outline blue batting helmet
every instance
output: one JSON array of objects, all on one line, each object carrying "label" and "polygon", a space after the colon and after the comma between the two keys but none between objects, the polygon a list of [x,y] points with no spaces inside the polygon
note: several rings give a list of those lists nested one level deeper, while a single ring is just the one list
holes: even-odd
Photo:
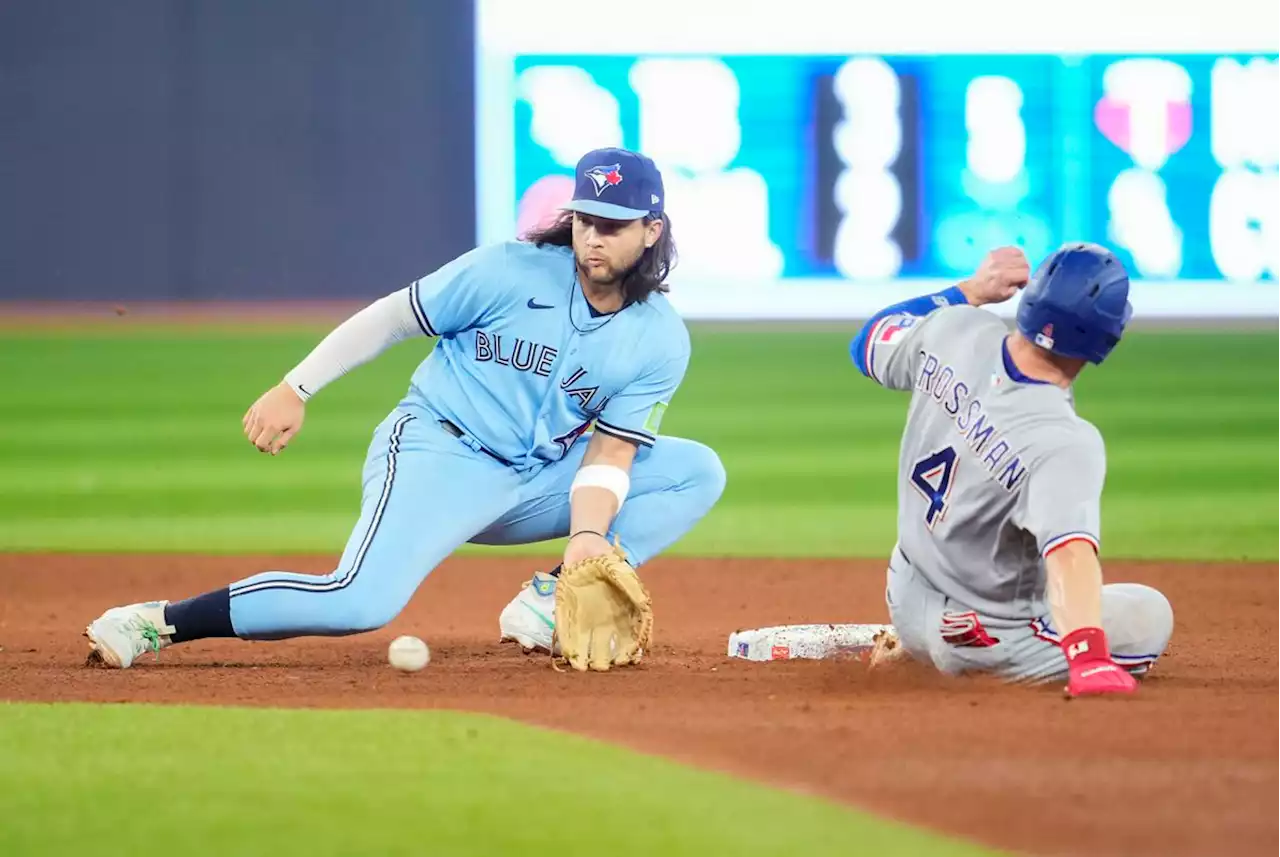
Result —
[{"label": "blue batting helmet", "polygon": [[1101,364],[1118,342],[1132,314],[1132,307],[1128,300],[1129,278],[1121,262],[1106,248],[1091,243],[1072,243],[1060,248],[1042,262],[1023,291],[1016,318],[1018,330],[1031,341],[1055,354]]}]

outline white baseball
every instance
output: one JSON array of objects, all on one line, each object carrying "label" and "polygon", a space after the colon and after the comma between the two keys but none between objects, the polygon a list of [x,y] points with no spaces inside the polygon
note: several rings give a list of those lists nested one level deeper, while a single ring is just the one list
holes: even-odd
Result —
[{"label": "white baseball", "polygon": [[427,666],[430,660],[430,651],[426,643],[417,637],[409,635],[403,635],[392,641],[388,650],[388,658],[390,665],[401,671],[410,672],[418,671]]}]

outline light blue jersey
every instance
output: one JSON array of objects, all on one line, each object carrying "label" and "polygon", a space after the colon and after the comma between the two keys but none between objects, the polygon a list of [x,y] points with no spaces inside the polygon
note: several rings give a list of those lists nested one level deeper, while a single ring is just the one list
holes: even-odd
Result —
[{"label": "light blue jersey", "polygon": [[[121,668],[132,663],[134,644],[155,649],[163,643],[232,635],[257,640],[359,633],[383,626],[398,614],[435,567],[463,544],[522,545],[569,537],[574,481],[593,446],[591,429],[636,446],[625,494],[603,536],[637,569],[685,535],[718,502],[727,480],[718,454],[702,443],[658,434],[661,420],[684,378],[692,350],[685,324],[659,291],[610,313],[598,313],[585,298],[572,248],[513,241],[475,249],[358,311],[325,337],[281,382],[302,402],[396,343],[422,335],[439,339],[373,432],[359,477],[360,512],[336,568],[323,576],[271,569],[190,599],[135,606],[153,612],[163,603],[163,616],[114,608],[85,630],[102,661]],[[607,230],[599,221],[642,226],[646,241],[638,264],[652,264],[664,277],[674,256],[661,176],[651,158],[612,147],[585,153],[576,169],[574,196],[561,210],[589,219],[581,243],[592,248]],[[555,573],[537,573],[499,615],[499,636],[528,648],[553,649]],[[258,449],[277,451],[289,438],[271,425],[258,427],[256,415],[245,427]],[[143,626],[167,628],[162,636],[134,640]],[[270,395],[287,402],[289,394],[274,388]]]},{"label": "light blue jersey", "polygon": [[562,459],[573,444],[594,423],[597,430],[651,447],[663,414],[684,377],[690,356],[690,342],[684,322],[661,293],[608,315],[598,315],[587,302],[576,279],[574,258],[571,249],[510,242],[475,249],[414,283],[409,292],[416,318],[425,333],[441,339],[413,377],[408,400],[453,423],[487,450],[522,470]]},{"label": "light blue jersey", "polygon": [[571,486],[586,453],[588,427],[637,443],[629,494],[608,532],[636,567],[680,538],[711,509],[725,486],[725,472],[715,452],[700,443],[658,434],[660,420],[682,380],[690,358],[690,341],[683,321],[660,293],[608,315],[594,314],[578,284],[572,250],[512,242],[475,249],[404,289],[421,332],[440,339],[412,377],[407,395],[374,432],[363,471],[361,514],[337,568],[323,577],[271,570],[230,585],[230,619],[236,635],[253,640],[312,634],[350,634],[379,627],[395,617],[433,568],[462,544],[526,544],[568,536]]}]

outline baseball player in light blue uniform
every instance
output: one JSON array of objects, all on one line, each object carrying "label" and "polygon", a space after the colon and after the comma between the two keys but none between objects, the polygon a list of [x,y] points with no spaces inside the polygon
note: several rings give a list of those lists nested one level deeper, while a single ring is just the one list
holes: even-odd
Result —
[{"label": "baseball player in light blue uniform", "polygon": [[[439,341],[414,374],[405,396],[374,431],[364,467],[361,512],[339,564],[325,576],[271,570],[180,602],[155,601],[110,609],[86,628],[93,658],[111,667],[127,668],[141,655],[186,640],[215,637],[267,640],[309,635],[345,635],[377,629],[396,617],[432,569],[462,544],[523,544],[568,536],[565,563],[609,552],[615,538],[633,566],[644,564],[691,529],[717,502],[726,480],[716,452],[693,441],[658,435],[661,419],[685,375],[691,349],[686,327],[663,293],[674,250],[661,176],[651,159],[625,149],[591,151],[577,164],[575,195],[557,222],[526,239],[477,248],[359,312],[330,333],[281,383],[263,395],[243,418],[246,436],[259,450],[277,455],[302,426],[306,401],[328,384],[401,340],[422,335]],[[500,634],[528,649],[552,647],[555,575],[539,573],[502,612]]]}]

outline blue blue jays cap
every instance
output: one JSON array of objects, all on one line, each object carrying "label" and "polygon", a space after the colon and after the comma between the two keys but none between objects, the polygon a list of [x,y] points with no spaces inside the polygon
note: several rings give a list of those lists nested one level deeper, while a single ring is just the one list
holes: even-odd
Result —
[{"label": "blue blue jays cap", "polygon": [[562,209],[614,220],[633,220],[652,215],[662,215],[664,208],[664,188],[661,174],[653,161],[645,155],[621,148],[605,148],[591,151],[582,157],[577,164],[573,198]]}]

